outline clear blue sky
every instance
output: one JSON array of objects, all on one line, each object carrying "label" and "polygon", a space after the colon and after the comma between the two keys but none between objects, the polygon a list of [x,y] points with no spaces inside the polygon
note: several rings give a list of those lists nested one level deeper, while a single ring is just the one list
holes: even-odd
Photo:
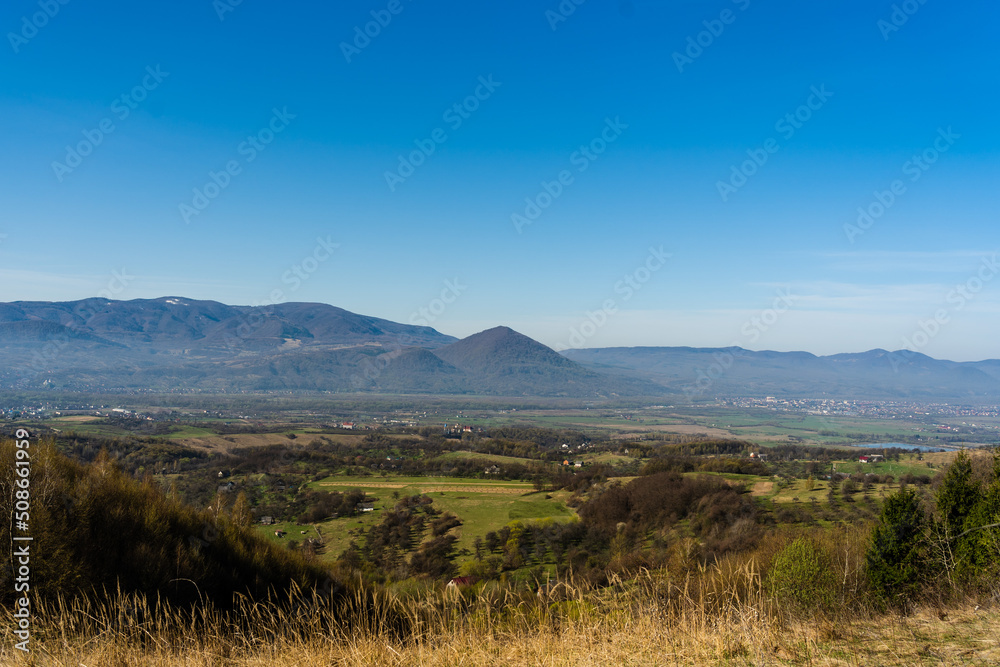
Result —
[{"label": "clear blue sky", "polygon": [[[241,304],[312,300],[398,321],[420,321],[457,337],[503,323],[552,346],[721,345],[828,353],[911,346],[933,356],[960,360],[999,357],[1000,281],[991,262],[998,248],[1000,50],[995,35],[1000,9],[996,3],[922,3],[860,2],[595,0],[510,2],[290,2],[186,0],[165,3],[11,0],[0,11],[1,45],[0,300],[70,300],[104,293],[123,299],[177,295]],[[857,224],[859,207],[881,214]],[[417,167],[399,166],[417,147]]]}]

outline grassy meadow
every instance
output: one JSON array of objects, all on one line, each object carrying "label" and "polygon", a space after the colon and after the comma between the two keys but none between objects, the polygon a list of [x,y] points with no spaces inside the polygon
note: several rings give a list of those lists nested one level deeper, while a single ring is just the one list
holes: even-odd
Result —
[{"label": "grassy meadow", "polygon": [[[446,477],[362,476],[334,475],[308,485],[314,489],[343,492],[357,488],[374,498],[374,510],[354,516],[327,520],[314,526],[285,522],[270,526],[260,526],[259,530],[275,541],[284,542],[317,536],[318,529],[326,545],[321,559],[334,560],[359,533],[382,520],[384,512],[392,508],[401,497],[423,494],[430,496],[438,510],[451,512],[462,520],[463,525],[456,529],[458,550],[472,549],[474,540],[515,520],[570,520],[576,515],[565,503],[571,494],[567,491],[537,492],[531,483],[522,482]],[[274,535],[276,529],[286,530],[287,535],[280,538]]]},{"label": "grassy meadow", "polygon": [[[202,667],[288,667],[306,665],[371,666],[490,667],[497,665],[596,666],[617,665],[692,665],[822,667],[893,665],[920,666],[965,665],[977,667],[1000,664],[1000,611],[971,604],[917,608],[906,614],[875,614],[861,607],[843,615],[803,617],[787,613],[764,593],[759,575],[749,568],[715,572],[711,582],[696,591],[691,581],[672,581],[666,572],[649,573],[628,581],[617,580],[601,591],[588,591],[567,583],[525,596],[499,590],[480,590],[474,601],[465,593],[443,589],[425,592],[419,599],[406,599],[391,592],[358,591],[336,606],[302,596],[275,603],[244,603],[230,613],[203,607],[194,615],[122,596],[102,605],[83,599],[37,607],[30,654],[14,650],[9,642],[0,648],[0,662],[7,665]],[[15,622],[5,608],[3,623]]]}]

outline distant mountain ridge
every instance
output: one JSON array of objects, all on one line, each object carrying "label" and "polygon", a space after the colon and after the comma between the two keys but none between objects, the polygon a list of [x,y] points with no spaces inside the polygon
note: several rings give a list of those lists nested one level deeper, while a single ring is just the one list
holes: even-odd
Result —
[{"label": "distant mountain ridge", "polygon": [[456,340],[429,327],[417,327],[356,314],[334,306],[318,303],[287,303],[264,306],[229,306],[218,302],[196,300],[179,297],[164,297],[156,299],[139,299],[128,301],[116,301],[95,298],[69,302],[17,302],[0,304],[0,325],[23,326],[42,322],[61,326],[75,335],[89,335],[101,340],[124,344],[147,343],[162,349],[230,350],[244,346],[262,348],[279,347],[289,340],[297,340],[305,344],[355,344],[396,339],[406,344],[433,347],[445,345]]},{"label": "distant mountain ridge", "polygon": [[318,303],[287,303],[261,307],[237,306],[177,297],[124,301],[89,299],[73,302],[17,302],[0,304],[0,386],[10,389],[44,386],[69,390],[120,389],[231,391],[305,391],[603,397],[660,393],[662,388],[642,380],[585,369],[538,342],[502,326],[458,341],[429,327],[401,324]]},{"label": "distant mountain ridge", "polygon": [[597,398],[668,397],[692,400],[717,396],[754,396],[975,401],[1000,399],[1000,360],[961,362],[938,360],[916,352],[878,350],[820,357],[806,352],[755,352],[739,348],[654,347],[571,349],[561,354],[507,327],[496,327],[459,340],[425,326],[413,326],[358,314],[323,303],[289,303],[252,307],[174,297],[125,301],[91,299],[69,302],[0,302],[0,389],[56,388],[69,391],[124,390],[236,392],[247,391],[288,391],[408,393]]},{"label": "distant mountain ridge", "polygon": [[804,352],[751,351],[740,348],[642,347],[618,347],[565,350],[562,355],[591,369],[619,373],[657,383],[669,391],[694,398],[720,395],[737,396],[818,397],[881,399],[979,399],[1000,398],[1000,360],[961,362],[934,359],[921,353],[904,350],[892,352],[880,349],[863,352],[819,356]]}]

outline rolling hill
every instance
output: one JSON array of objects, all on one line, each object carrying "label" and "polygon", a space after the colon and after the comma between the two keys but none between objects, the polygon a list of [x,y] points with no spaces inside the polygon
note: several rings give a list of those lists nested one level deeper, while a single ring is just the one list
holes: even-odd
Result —
[{"label": "rolling hill", "polygon": [[452,366],[461,370],[471,379],[472,387],[485,388],[488,394],[515,396],[519,395],[591,397],[621,395],[654,395],[662,393],[662,388],[652,383],[586,369],[538,342],[507,327],[494,327],[433,351],[435,355]]}]

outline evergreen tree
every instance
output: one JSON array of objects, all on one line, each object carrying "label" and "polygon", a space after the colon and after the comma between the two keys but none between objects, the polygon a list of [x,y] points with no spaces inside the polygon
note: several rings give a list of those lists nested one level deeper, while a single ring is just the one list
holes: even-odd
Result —
[{"label": "evergreen tree", "polygon": [[980,491],[978,486],[972,479],[972,463],[965,451],[961,451],[949,468],[937,493],[936,505],[941,521],[953,538],[963,531],[966,518],[979,499]]},{"label": "evergreen tree", "polygon": [[964,526],[964,534],[959,541],[959,561],[967,566],[970,574],[975,574],[995,581],[1000,572],[1000,515],[1000,452],[994,455],[993,472],[990,485],[979,494],[979,499],[967,516]]},{"label": "evergreen tree", "polygon": [[916,595],[926,568],[925,554],[926,550],[925,517],[916,492],[912,490],[903,490],[887,498],[883,507],[879,522],[873,530],[870,544],[866,554],[866,571],[869,583],[877,599],[890,606],[905,607]]},{"label": "evergreen tree", "polygon": [[980,487],[972,478],[972,463],[967,453],[962,450],[947,470],[936,496],[936,507],[938,515],[939,549],[942,562],[949,574],[956,571],[962,574],[969,574],[971,549],[975,536],[965,532],[967,528],[967,523],[982,495]]}]

